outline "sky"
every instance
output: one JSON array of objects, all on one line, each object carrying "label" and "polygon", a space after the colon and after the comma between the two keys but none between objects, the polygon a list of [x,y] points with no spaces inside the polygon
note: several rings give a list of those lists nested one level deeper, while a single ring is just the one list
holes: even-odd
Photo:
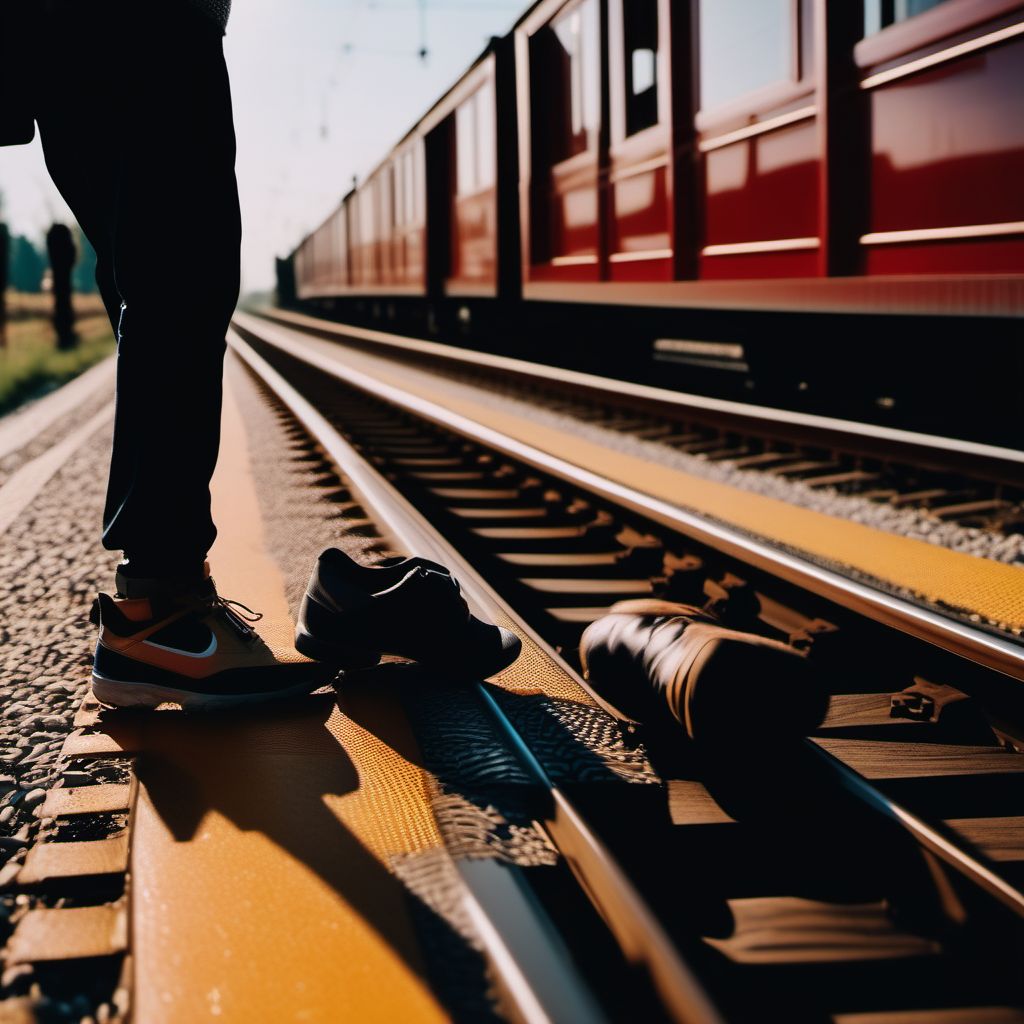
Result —
[{"label": "sky", "polygon": [[[320,223],[350,187],[354,176],[363,177],[478,55],[492,35],[504,34],[527,5],[529,0],[425,0],[426,62],[416,56],[421,44],[420,0],[235,0],[224,48],[232,80],[238,148],[237,170],[243,215],[243,292],[263,290],[273,283],[274,256],[288,253],[304,234]],[[32,146],[0,149],[0,186],[6,219],[13,233],[40,237],[55,219],[70,223],[72,217],[48,179],[37,140]]]}]

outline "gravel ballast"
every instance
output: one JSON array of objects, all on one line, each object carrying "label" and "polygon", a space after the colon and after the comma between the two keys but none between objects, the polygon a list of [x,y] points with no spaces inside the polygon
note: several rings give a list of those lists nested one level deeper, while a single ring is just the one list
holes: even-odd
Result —
[{"label": "gravel ballast", "polygon": [[[63,905],[45,893],[19,893],[12,884],[30,848],[37,842],[71,839],[83,823],[42,818],[38,814],[50,788],[128,781],[126,766],[102,760],[71,769],[59,759],[63,743],[73,729],[76,710],[88,692],[95,630],[87,618],[97,588],[110,589],[117,556],[100,545],[101,516],[110,446],[108,429],[91,436],[69,459],[0,539],[0,648],[0,938],[5,943],[19,918],[30,909]],[[5,969],[0,979],[0,1012],[31,1013],[49,1021],[77,1021],[89,1016],[110,1019],[112,986],[102,970],[81,978],[73,971],[52,972],[21,965]],[[124,815],[104,815],[89,823],[86,838],[101,838],[124,827]],[[91,402],[79,412],[87,415]],[[54,439],[67,431],[53,431]]]}]

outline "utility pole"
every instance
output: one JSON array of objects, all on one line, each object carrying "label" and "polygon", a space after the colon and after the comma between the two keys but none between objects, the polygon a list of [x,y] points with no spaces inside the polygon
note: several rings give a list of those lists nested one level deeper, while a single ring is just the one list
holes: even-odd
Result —
[{"label": "utility pole", "polygon": [[420,46],[417,54],[423,63],[427,62],[429,54],[429,50],[427,36],[427,0],[418,0],[419,14],[420,40]]}]

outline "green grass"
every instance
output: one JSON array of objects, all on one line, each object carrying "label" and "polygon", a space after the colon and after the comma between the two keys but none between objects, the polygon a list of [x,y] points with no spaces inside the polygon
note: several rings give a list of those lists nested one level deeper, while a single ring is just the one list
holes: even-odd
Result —
[{"label": "green grass", "polygon": [[28,400],[50,391],[75,377],[114,351],[115,341],[108,321],[101,314],[81,317],[78,324],[80,343],[74,350],[57,351],[52,325],[46,319],[29,319],[8,325],[6,347],[0,349],[0,415],[7,413]]}]

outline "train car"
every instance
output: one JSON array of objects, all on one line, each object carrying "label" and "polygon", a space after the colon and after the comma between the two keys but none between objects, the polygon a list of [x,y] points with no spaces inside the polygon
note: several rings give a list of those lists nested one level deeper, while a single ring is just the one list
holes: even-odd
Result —
[{"label": "train car", "polygon": [[[648,383],[925,429],[958,407],[966,435],[1018,436],[1022,409],[1013,380],[1024,368],[1019,340],[1024,291],[1024,6],[1021,0],[867,0],[840,4],[817,0],[538,0],[504,39],[496,40],[349,200],[347,257],[317,231],[295,253],[298,297],[338,317]],[[967,337],[984,338],[986,360],[962,358]],[[422,174],[404,171],[410,147],[420,147]],[[404,264],[407,243],[421,252]]]},{"label": "train car", "polygon": [[980,314],[1020,310],[1024,249],[1024,124],[1024,4],[997,0],[869,0],[865,3],[829,4],[822,0],[605,0],[545,0],[517,26],[525,298],[715,308]]},{"label": "train car", "polygon": [[347,225],[348,213],[344,202],[322,225],[309,235],[296,252],[294,260],[294,270],[297,298],[301,300],[314,300],[321,297],[343,293],[349,287],[349,243]]},{"label": "train car", "polygon": [[515,91],[511,38],[493,41],[463,77],[426,114],[391,152],[346,199],[330,220],[345,224],[347,250],[333,253],[338,265],[332,279],[339,287],[325,287],[327,271],[319,267],[327,224],[311,234],[292,255],[297,297],[308,306],[331,315],[437,333],[453,331],[464,336],[499,322],[498,303],[506,308],[520,299],[518,256],[518,211],[515,197],[518,168],[515,140],[499,137],[499,109],[510,105],[514,117]]}]

